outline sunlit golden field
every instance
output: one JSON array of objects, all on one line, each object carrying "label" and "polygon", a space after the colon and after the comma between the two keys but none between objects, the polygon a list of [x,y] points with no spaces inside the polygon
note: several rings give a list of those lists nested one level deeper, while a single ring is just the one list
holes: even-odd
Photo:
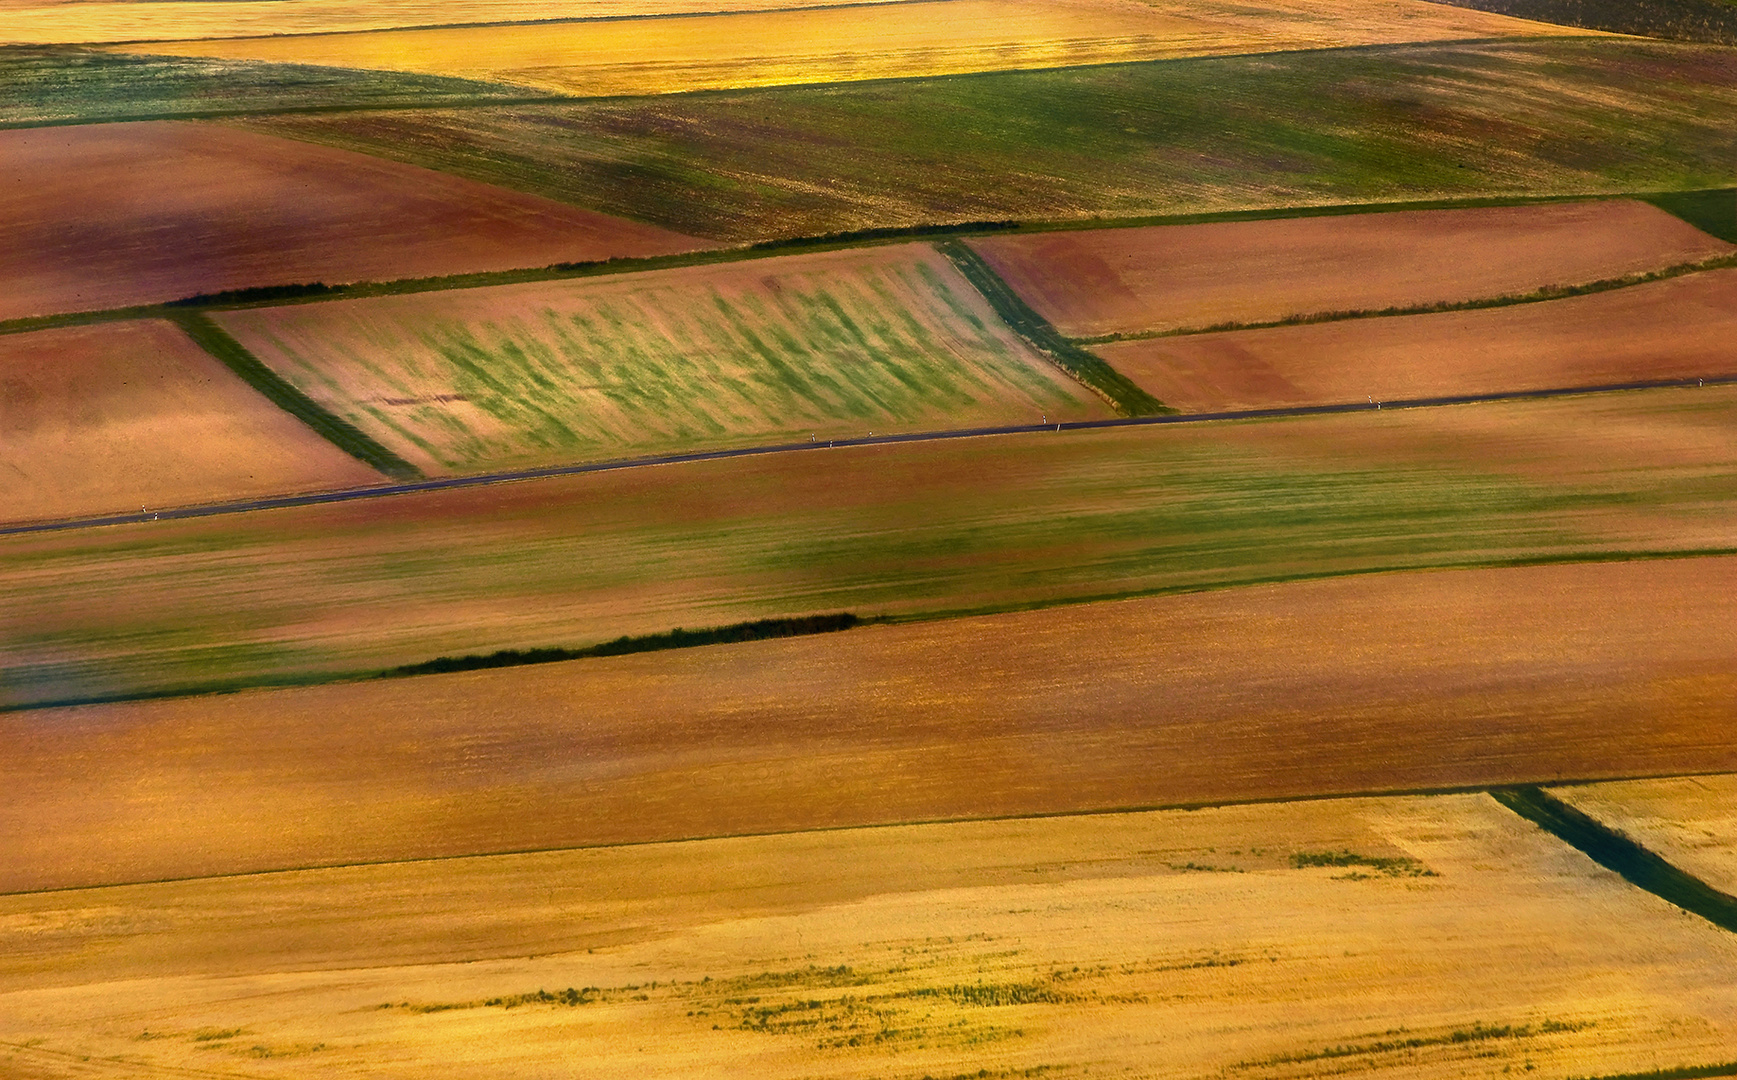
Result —
[{"label": "sunlit golden field", "polygon": [[495,81],[577,96],[647,94],[1095,64],[1123,61],[1417,41],[1583,32],[1415,0],[1347,0],[1324,9],[1309,0],[1267,0],[1258,8],[1230,9],[1198,0],[1156,7],[1132,0],[925,0],[921,2],[629,21],[178,42],[124,47],[130,51],[402,71]]},{"label": "sunlit golden field", "polygon": [[0,1071],[27,1078],[151,1075],[162,1069],[239,1077],[906,1077],[966,1075],[1298,1078],[1339,1075],[1445,1078],[1536,1071],[1553,1078],[1722,1061],[1737,1038],[1737,942],[1632,887],[1480,794],[861,830],[375,866],[0,898]]},{"label": "sunlit golden field", "polygon": [[1623,832],[1663,858],[1726,893],[1737,895],[1737,776],[1702,776],[1655,780],[1628,781],[1559,788],[1552,793],[1608,825]]}]

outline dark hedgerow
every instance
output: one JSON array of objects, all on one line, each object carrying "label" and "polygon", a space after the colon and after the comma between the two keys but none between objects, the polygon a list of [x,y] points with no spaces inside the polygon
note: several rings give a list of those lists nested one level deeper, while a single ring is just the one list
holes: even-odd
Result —
[{"label": "dark hedgerow", "polygon": [[791,618],[775,618],[695,630],[676,629],[665,633],[640,636],[625,636],[596,645],[578,649],[544,648],[525,650],[501,650],[493,653],[439,658],[424,662],[396,667],[382,673],[382,677],[399,677],[514,666],[718,644],[801,636],[846,630],[870,622],[848,612]]}]

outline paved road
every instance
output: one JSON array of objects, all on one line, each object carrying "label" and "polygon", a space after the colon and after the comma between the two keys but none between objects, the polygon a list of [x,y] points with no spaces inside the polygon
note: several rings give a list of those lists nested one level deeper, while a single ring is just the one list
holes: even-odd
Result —
[{"label": "paved road", "polygon": [[723,450],[621,459],[454,477],[128,513],[0,525],[0,536],[206,517],[292,507],[345,502],[599,472],[722,459],[872,445],[929,442],[1000,435],[1296,417],[1432,407],[1656,389],[1737,384],[1737,374],[1413,399],[1375,403],[1350,403],[1039,424],[1013,425],[781,444]]}]

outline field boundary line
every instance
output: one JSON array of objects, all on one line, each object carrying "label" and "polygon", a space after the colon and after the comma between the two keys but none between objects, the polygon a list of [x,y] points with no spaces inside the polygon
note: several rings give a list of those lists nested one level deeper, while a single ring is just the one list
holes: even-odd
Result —
[{"label": "field boundary line", "polygon": [[[1023,221],[1012,219],[881,227],[740,243],[717,241],[721,246],[667,255],[625,256],[505,270],[343,283],[338,285],[281,283],[200,294],[147,304],[0,319],[0,335],[132,319],[169,318],[180,310],[237,310],[608,276],[925,241],[940,237],[966,239],[983,236],[1296,219],[1429,210],[1475,209],[1621,200],[1655,201],[1677,196],[1737,195],[1737,187],[1677,192],[1628,192],[1311,205],[1188,214]],[[318,145],[340,145],[304,139]],[[1068,339],[1093,343],[1097,339]]]},{"label": "field boundary line", "polygon": [[975,250],[958,240],[946,240],[933,245],[977,291],[1008,327],[1065,373],[1101,397],[1127,417],[1144,417],[1175,412],[1112,367],[1108,362],[1061,335],[1052,324],[1028,304]]},{"label": "field boundary line", "polygon": [[1570,387],[1506,391],[1377,402],[1357,402],[1201,413],[1175,413],[1041,424],[1024,424],[834,439],[825,442],[794,442],[547,466],[499,472],[413,480],[397,483],[120,513],[28,522],[0,523],[0,536],[61,531],[166,520],[177,520],[344,502],[638,468],[791,453],[1026,434],[1056,433],[1129,427],[1284,419],[1533,400],[1662,389],[1713,387],[1737,384],[1737,373]]},{"label": "field boundary line", "polygon": [[1490,794],[1505,807],[1573,847],[1637,887],[1707,921],[1725,931],[1737,933],[1737,897],[1723,892],[1676,866],[1624,834],[1534,785],[1492,789]]},{"label": "field boundary line", "polygon": [[1737,267],[1737,252],[1692,262],[1677,264],[1657,270],[1641,272],[1574,285],[1548,285],[1527,293],[1458,301],[1440,301],[1423,304],[1375,309],[1334,310],[1288,316],[1274,320],[1250,322],[1229,322],[1200,327],[1184,327],[1167,330],[1125,332],[1067,339],[1077,345],[1084,346],[1350,321],[1496,309],[1599,294],[1721,269]]},{"label": "field boundary line", "polygon": [[[95,884],[0,891],[0,898],[232,879],[381,866],[397,866],[595,850],[700,843],[715,841],[941,825],[1027,821],[1363,799],[1491,794],[1506,787],[1481,783],[1435,787],[1376,789],[1287,796],[1271,796],[1157,804],[1134,804],[1095,808],[974,816],[946,817],[683,836],[662,839],[601,842],[494,851],[329,863],[313,863],[287,867]],[[1726,771],[1622,775],[1592,778],[1554,779],[1547,782],[1553,785],[1593,784],[1734,775]]]},{"label": "field boundary line", "polygon": [[389,477],[404,480],[421,478],[421,471],[353,425],[327,410],[262,362],[203,312],[182,310],[169,316],[196,344],[273,403],[343,451]]}]

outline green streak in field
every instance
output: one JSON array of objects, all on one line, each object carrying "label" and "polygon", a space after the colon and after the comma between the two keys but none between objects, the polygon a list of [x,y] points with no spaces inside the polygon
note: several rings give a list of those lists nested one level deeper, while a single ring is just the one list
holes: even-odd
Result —
[{"label": "green streak in field", "polygon": [[1396,46],[1157,62],[1088,68],[556,104],[272,119],[249,122],[262,130],[366,150],[649,221],[695,235],[754,240],[926,223],[1180,214],[1314,204],[1715,188],[1737,181],[1737,82],[1729,49],[1611,38]]}]

